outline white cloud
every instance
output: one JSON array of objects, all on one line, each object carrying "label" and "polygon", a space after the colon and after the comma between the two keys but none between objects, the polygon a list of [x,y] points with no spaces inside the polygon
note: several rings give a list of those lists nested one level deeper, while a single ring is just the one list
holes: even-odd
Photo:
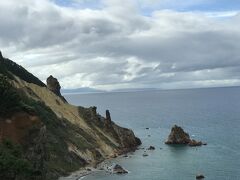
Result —
[{"label": "white cloud", "polygon": [[240,34],[239,15],[235,12],[179,12],[171,10],[156,10],[149,16],[142,15],[140,10],[141,6],[149,6],[146,1],[137,1],[103,0],[104,5],[102,9],[81,9],[59,6],[48,0],[24,0],[20,3],[16,0],[0,1],[0,47],[4,55],[25,66],[29,70],[43,80],[51,74],[58,77],[64,88],[91,87],[107,89],[134,87],[155,87],[166,88],[199,87],[223,85],[239,85],[240,53]]}]

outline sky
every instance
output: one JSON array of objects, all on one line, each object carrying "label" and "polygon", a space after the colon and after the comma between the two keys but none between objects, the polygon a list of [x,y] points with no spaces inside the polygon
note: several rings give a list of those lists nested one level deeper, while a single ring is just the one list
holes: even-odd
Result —
[{"label": "sky", "polygon": [[68,89],[87,87],[108,90],[128,88],[149,88],[172,89],[229,86],[240,86],[240,0],[115,0],[9,0],[0,2],[0,49],[3,55],[20,64],[43,81],[50,75],[57,77],[63,88]]}]

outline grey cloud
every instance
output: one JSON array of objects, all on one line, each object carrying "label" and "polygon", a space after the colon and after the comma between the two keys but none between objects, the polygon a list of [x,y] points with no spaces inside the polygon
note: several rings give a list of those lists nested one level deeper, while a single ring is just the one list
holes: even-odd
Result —
[{"label": "grey cloud", "polygon": [[37,74],[41,79],[45,79],[50,73],[58,77],[65,88],[76,88],[82,86],[87,86],[110,89],[124,87],[152,87],[169,88],[190,87],[203,86],[220,85],[239,85],[240,53],[240,34],[239,15],[228,19],[216,19],[208,17],[200,13],[183,13],[171,11],[156,11],[150,17],[142,16],[135,2],[127,6],[119,6],[120,1],[105,1],[105,8],[93,10],[87,9],[79,9],[60,7],[47,0],[43,0],[40,6],[37,1],[25,0],[20,6],[16,0],[9,0],[8,3],[0,1],[0,43],[1,49],[6,50],[5,54],[16,60],[22,65],[26,66],[30,71]]}]

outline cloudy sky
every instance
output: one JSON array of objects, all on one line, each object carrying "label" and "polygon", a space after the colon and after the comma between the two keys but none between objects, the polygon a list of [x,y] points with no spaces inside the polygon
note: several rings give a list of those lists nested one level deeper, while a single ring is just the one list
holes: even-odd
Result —
[{"label": "cloudy sky", "polygon": [[231,86],[240,85],[240,0],[107,0],[9,0],[0,2],[0,49],[5,57],[10,58],[20,64],[39,77],[43,81],[51,74],[59,79],[63,88],[71,88],[88,87],[109,90],[123,88],[158,88],[167,89],[224,86]]}]

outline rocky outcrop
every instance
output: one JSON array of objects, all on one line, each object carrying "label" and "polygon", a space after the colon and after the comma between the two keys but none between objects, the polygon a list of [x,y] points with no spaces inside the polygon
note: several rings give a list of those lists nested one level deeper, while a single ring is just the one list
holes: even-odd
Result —
[{"label": "rocky outcrop", "polygon": [[171,132],[169,136],[168,137],[167,141],[164,143],[169,144],[186,144],[190,143],[191,140],[189,134],[185,132],[182,128],[176,125],[174,125],[171,130]]},{"label": "rocky outcrop", "polygon": [[91,118],[91,121],[99,122],[100,119],[101,121],[101,117],[97,112],[97,107],[96,106],[92,106],[91,108],[90,106],[91,116],[90,114]]},{"label": "rocky outcrop", "polygon": [[155,150],[155,147],[154,146],[150,146],[147,150]]},{"label": "rocky outcrop", "polygon": [[[0,50],[0,66],[3,66],[2,64],[3,64],[4,59]],[[0,67],[0,72],[1,70],[1,68],[3,67]]]},{"label": "rocky outcrop", "polygon": [[106,110],[106,117],[104,121],[105,127],[110,128],[111,128],[112,124],[111,116],[109,110]]},{"label": "rocky outcrop", "polygon": [[197,175],[196,178],[198,180],[202,180],[206,177],[204,175],[200,174],[201,175]]},{"label": "rocky outcrop", "polygon": [[126,152],[132,149],[133,150],[134,150],[138,147],[137,146],[141,145],[141,140],[135,136],[132,130],[125,128],[123,128],[113,123],[112,126],[114,131],[117,135],[120,141],[120,142],[123,152],[126,151]]},{"label": "rocky outcrop", "polygon": [[171,132],[166,141],[165,144],[180,144],[192,146],[200,146],[204,144],[200,141],[197,141],[192,139],[191,140],[189,134],[185,132],[182,128],[176,125],[174,125],[171,130]]},{"label": "rocky outcrop", "polygon": [[113,173],[118,174],[125,174],[129,172],[127,171],[119,165],[117,163],[113,168]]},{"label": "rocky outcrop", "polygon": [[47,81],[47,88],[62,99],[64,102],[67,102],[65,98],[62,96],[60,91],[61,89],[60,83],[58,82],[57,78],[55,78],[51,75],[47,78],[46,83]]},{"label": "rocky outcrop", "polygon": [[145,157],[149,156],[148,155],[145,151],[142,156]]},{"label": "rocky outcrop", "polygon": [[2,53],[0,50],[0,62],[3,58]]},{"label": "rocky outcrop", "polygon": [[189,142],[189,144],[188,145],[192,147],[201,146],[204,144],[200,141],[197,141],[193,139]]},{"label": "rocky outcrop", "polygon": [[89,108],[93,109],[92,110],[92,116],[95,117],[97,116],[97,108],[98,107],[94,106]]}]

